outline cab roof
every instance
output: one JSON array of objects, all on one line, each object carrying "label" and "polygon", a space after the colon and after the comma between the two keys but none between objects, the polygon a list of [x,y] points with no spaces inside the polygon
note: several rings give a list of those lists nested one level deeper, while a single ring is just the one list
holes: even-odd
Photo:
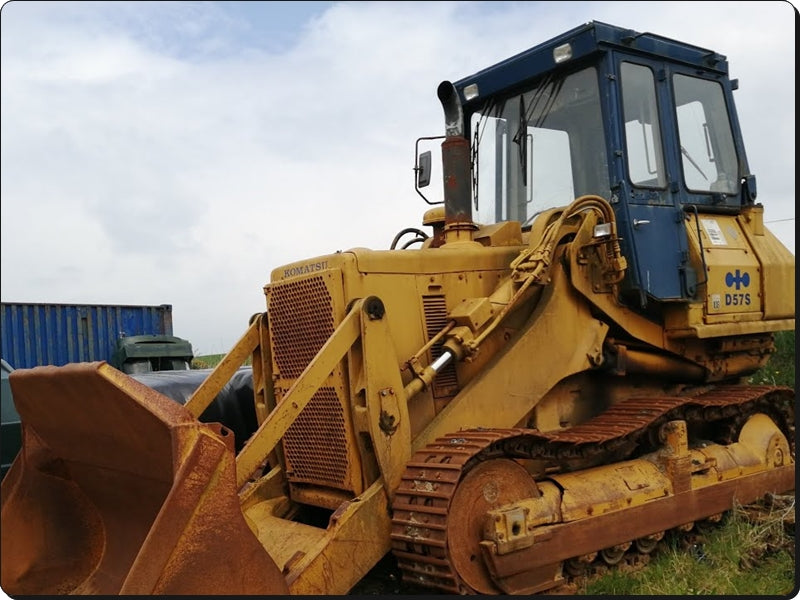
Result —
[{"label": "cab roof", "polygon": [[[508,92],[548,72],[574,63],[593,54],[615,49],[630,55],[644,56],[682,64],[722,75],[728,75],[728,65],[726,57],[710,50],[650,33],[642,33],[596,21],[591,21],[458,81],[454,84],[465,106],[471,103],[464,97],[464,87],[476,84],[480,95],[471,102],[481,102],[487,97]],[[554,57],[554,49],[565,44],[571,44],[572,58],[558,65]]]}]

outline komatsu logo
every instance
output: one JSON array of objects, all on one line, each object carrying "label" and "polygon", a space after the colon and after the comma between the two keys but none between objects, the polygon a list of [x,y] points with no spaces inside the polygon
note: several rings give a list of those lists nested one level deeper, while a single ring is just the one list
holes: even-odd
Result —
[{"label": "komatsu logo", "polygon": [[318,261],[320,262],[310,263],[303,265],[284,269],[283,278],[295,277],[296,276],[308,274],[324,270],[328,268],[328,261]]},{"label": "komatsu logo", "polygon": [[737,269],[734,273],[728,272],[725,276],[725,285],[729,288],[733,288],[737,292],[725,293],[725,306],[749,306],[751,303],[751,294],[746,292],[738,292],[742,288],[748,288],[751,281],[750,275],[746,272],[742,273]]},{"label": "komatsu logo", "polygon": [[728,288],[735,286],[735,289],[738,290],[742,287],[749,287],[750,283],[750,277],[749,273],[740,274],[740,271],[737,269],[734,274],[730,272],[727,273],[725,277],[725,283]]}]

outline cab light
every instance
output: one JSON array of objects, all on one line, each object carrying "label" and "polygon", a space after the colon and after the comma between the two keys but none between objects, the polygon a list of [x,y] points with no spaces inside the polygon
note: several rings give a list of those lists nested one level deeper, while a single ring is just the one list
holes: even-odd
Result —
[{"label": "cab light", "polygon": [[553,53],[553,57],[556,64],[561,63],[571,59],[572,57],[572,49],[571,44],[567,43],[554,48]]},{"label": "cab light", "polygon": [[469,101],[473,99],[478,97],[479,94],[478,85],[474,83],[466,86],[463,90],[465,101]]}]

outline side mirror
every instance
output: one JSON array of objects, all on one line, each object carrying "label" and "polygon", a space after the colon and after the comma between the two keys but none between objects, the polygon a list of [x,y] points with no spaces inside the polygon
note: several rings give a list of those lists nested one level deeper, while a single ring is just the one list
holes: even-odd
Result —
[{"label": "side mirror", "polygon": [[[417,193],[426,203],[431,205],[442,204],[444,200],[438,201],[434,201],[427,199],[420,189],[429,185],[433,174],[432,150],[421,151],[420,144],[423,141],[423,147],[427,147],[434,146],[433,141],[445,139],[445,136],[435,136],[418,138],[415,144],[415,163],[414,167],[415,189]],[[436,197],[436,191],[432,192]]]},{"label": "side mirror", "polygon": [[426,187],[430,184],[431,172],[431,151],[426,151],[418,156],[418,163],[415,169],[417,177],[417,187],[420,188]]}]

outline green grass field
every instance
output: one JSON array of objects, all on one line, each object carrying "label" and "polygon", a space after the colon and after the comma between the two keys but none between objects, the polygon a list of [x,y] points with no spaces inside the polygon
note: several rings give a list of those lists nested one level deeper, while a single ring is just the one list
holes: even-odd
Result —
[{"label": "green grass field", "polygon": [[776,333],[775,342],[776,350],[767,365],[752,376],[749,381],[754,384],[777,385],[783,385],[795,388],[795,331],[785,331]]},{"label": "green grass field", "polygon": [[776,504],[735,509],[726,515],[722,522],[707,533],[701,533],[690,544],[676,536],[667,538],[648,565],[634,572],[612,572],[581,587],[576,593],[588,595],[705,595],[792,596],[796,593],[794,545],[794,495],[779,497]]},{"label": "green grass field", "polygon": [[[194,369],[200,369],[213,368],[221,361],[225,354],[216,354],[212,355],[208,355],[195,357],[192,361],[191,368]],[[253,359],[249,358],[243,363],[246,365],[250,365]]]}]

